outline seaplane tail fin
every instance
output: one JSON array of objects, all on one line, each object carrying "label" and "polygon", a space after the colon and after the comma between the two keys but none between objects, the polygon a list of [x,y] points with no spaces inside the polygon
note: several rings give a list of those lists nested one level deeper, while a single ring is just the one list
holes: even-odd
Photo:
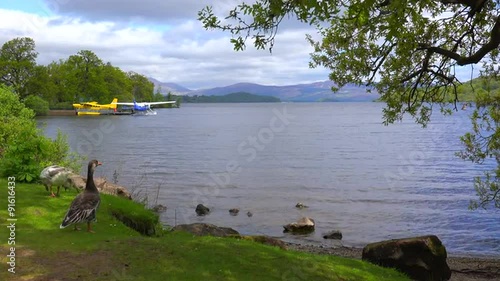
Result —
[{"label": "seaplane tail fin", "polygon": [[111,104],[111,108],[116,109],[117,108],[117,104],[116,104],[118,100],[117,98],[114,98],[111,103],[110,106]]}]

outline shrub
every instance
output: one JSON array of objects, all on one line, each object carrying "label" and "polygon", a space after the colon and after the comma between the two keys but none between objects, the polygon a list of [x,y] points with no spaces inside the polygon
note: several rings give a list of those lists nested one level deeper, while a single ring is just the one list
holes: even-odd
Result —
[{"label": "shrub", "polygon": [[11,89],[0,84],[0,104],[3,104],[0,107],[0,158],[1,158],[9,142],[10,141],[18,138],[23,128],[33,125],[32,120],[34,116],[34,112],[23,105],[18,99],[17,95],[13,93]]},{"label": "shrub", "polygon": [[32,95],[29,95],[24,101],[25,106],[28,108],[32,109],[37,116],[47,115],[49,111],[49,103],[40,97]]},{"label": "shrub", "polygon": [[[4,177],[15,176],[17,181],[31,182],[39,178],[39,174],[44,167],[55,164],[62,165],[67,165],[70,163],[81,163],[81,161],[71,161],[75,158],[80,158],[77,154],[71,153],[65,137],[61,132],[58,132],[57,138],[53,140],[44,136],[42,131],[37,128],[33,110],[26,108],[24,104],[20,102],[18,96],[9,88],[0,85],[0,114],[0,175]],[[81,168],[73,165],[71,168],[78,170]]]}]

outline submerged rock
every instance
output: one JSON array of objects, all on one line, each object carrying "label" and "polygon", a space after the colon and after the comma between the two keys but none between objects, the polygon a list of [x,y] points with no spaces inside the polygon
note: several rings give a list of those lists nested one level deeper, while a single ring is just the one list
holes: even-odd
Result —
[{"label": "submerged rock", "polygon": [[332,239],[341,240],[343,236],[341,232],[338,230],[334,230],[327,233],[323,234],[323,238],[326,239]]},{"label": "submerged rock", "polygon": [[362,259],[380,266],[394,268],[406,274],[413,280],[422,280],[436,281],[449,280],[451,276],[451,271],[446,261],[447,257],[446,249],[437,236],[430,235],[425,236],[409,238],[388,240],[369,244],[363,248]]},{"label": "submerged rock", "polygon": [[165,212],[167,209],[167,207],[161,204],[159,204],[151,208],[154,212],[159,213]]},{"label": "submerged rock", "polygon": [[309,206],[304,205],[304,204],[300,202],[298,203],[297,203],[295,207],[301,209],[305,208],[309,208]]},{"label": "submerged rock", "polygon": [[176,226],[171,230],[178,231],[184,231],[200,236],[208,235],[220,237],[223,237],[235,235],[239,235],[239,232],[231,228],[223,227],[219,227],[212,224],[200,223],[195,223],[191,224],[185,224]]},{"label": "submerged rock", "polygon": [[210,211],[211,210],[202,204],[198,204],[195,210],[197,214],[198,215],[200,216],[207,215]]},{"label": "submerged rock", "polygon": [[315,227],[315,223],[313,219],[307,217],[303,217],[296,222],[288,224],[283,226],[284,227],[284,231],[282,232],[288,232],[302,234],[306,234],[314,231]]}]

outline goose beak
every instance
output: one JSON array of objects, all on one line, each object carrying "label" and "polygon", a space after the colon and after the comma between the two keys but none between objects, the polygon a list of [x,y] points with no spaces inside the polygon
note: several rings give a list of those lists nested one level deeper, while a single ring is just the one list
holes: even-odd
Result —
[{"label": "goose beak", "polygon": [[103,165],[101,164],[103,163],[98,161],[97,165],[100,166],[98,165]]}]

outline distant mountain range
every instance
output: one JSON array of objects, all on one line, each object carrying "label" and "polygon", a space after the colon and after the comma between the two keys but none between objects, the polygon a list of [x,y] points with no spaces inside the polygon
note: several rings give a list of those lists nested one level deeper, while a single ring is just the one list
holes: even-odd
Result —
[{"label": "distant mountain range", "polygon": [[172,92],[172,94],[183,94],[188,93],[193,91],[180,85],[174,83],[170,83],[162,82],[153,78],[149,77],[148,78],[149,80],[154,83],[155,87],[155,90],[161,86],[161,93],[166,95],[168,92]]},{"label": "distant mountain range", "polygon": [[299,102],[318,102],[316,101],[334,102],[375,101],[378,97],[376,91],[372,89],[372,93],[367,93],[367,88],[349,84],[340,89],[337,93],[333,93],[330,88],[336,84],[330,81],[325,81],[306,84],[302,84],[279,86],[270,86],[251,83],[239,83],[223,87],[219,87],[199,90],[192,90],[174,83],[167,83],[151,78],[150,79],[155,85],[155,89],[161,87],[161,93],[166,95],[169,91],[173,94],[195,96],[193,95],[220,96],[233,93],[242,92],[265,96],[269,96],[278,98],[282,101]]}]

